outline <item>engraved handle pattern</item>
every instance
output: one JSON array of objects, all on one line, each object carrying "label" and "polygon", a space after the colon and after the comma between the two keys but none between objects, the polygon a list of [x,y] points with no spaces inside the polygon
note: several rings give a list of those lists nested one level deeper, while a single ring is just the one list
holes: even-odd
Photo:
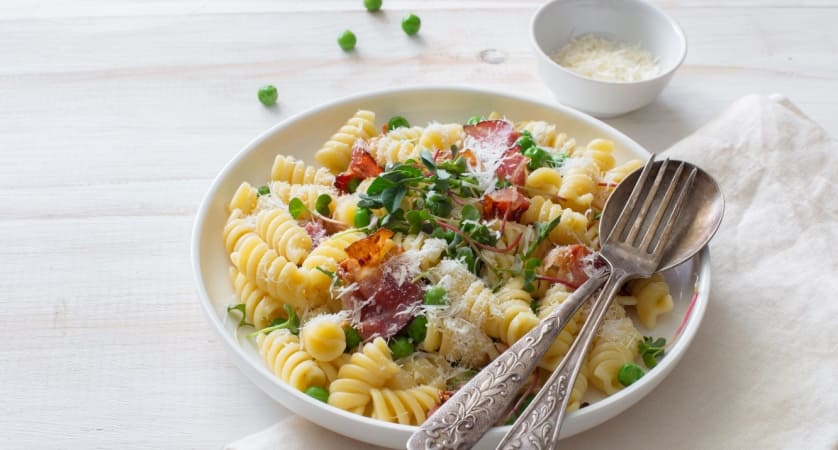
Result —
[{"label": "engraved handle pattern", "polygon": [[608,309],[614,296],[627,278],[623,272],[615,272],[609,279],[596,301],[579,335],[566,355],[542,388],[499,444],[496,450],[551,450],[556,448],[572,389],[594,336]]},{"label": "engraved handle pattern", "polygon": [[591,278],[573,293],[546,318],[488,365],[449,399],[412,435],[407,444],[408,450],[456,450],[470,448],[505,414],[529,375],[552,344],[561,330],[580,307],[604,281],[606,274]]}]

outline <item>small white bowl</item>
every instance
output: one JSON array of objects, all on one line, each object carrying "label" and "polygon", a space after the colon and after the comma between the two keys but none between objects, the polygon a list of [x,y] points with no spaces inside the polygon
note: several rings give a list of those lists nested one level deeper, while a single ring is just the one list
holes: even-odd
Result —
[{"label": "small white bowl", "polygon": [[[531,37],[540,75],[559,102],[601,118],[613,117],[638,109],[651,103],[661,92],[685,58],[687,49],[686,37],[678,24],[660,9],[643,0],[554,0],[545,4],[534,14],[531,24]],[[658,76],[643,81],[623,82],[613,82],[597,80],[580,75],[556,63],[550,56],[574,39],[587,34],[593,34],[614,41],[639,45],[656,57],[661,70]]]}]

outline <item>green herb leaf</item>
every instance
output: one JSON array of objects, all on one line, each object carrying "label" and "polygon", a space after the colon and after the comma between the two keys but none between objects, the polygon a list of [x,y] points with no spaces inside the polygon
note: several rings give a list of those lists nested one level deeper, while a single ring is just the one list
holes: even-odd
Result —
[{"label": "green herb leaf", "polygon": [[308,209],[302,201],[298,198],[294,198],[289,202],[288,209],[289,207],[289,212],[294,219],[299,219],[304,213],[309,212]]},{"label": "green herb leaf", "polygon": [[257,196],[262,196],[269,195],[270,193],[270,187],[266,185],[261,185],[263,186],[258,187],[257,194]]},{"label": "green herb leaf", "polygon": [[470,204],[463,206],[461,212],[461,216],[462,220],[478,221],[480,218],[480,214],[476,207]]},{"label": "green herb leaf", "polygon": [[286,304],[284,308],[288,316],[288,319],[276,319],[267,327],[250,334],[248,337],[253,337],[259,334],[268,334],[279,329],[288,329],[292,334],[297,335],[299,334],[300,321],[295,311],[291,306]]},{"label": "green herb leaf", "polygon": [[561,216],[554,218],[550,223],[539,222],[535,224],[536,238],[532,242],[524,254],[524,258],[528,258],[544,240],[548,237],[550,233],[559,223],[561,219]]},{"label": "green herb leaf", "polygon": [[393,130],[399,128],[409,128],[410,126],[409,122],[404,117],[400,116],[393,116],[388,122],[388,131]]},{"label": "green herb leaf", "polygon": [[420,159],[422,163],[432,172],[436,172],[437,168],[436,164],[432,155],[427,149],[423,149],[420,154]]},{"label": "green herb leaf", "polygon": [[536,287],[534,283],[536,278],[536,274],[535,269],[540,266],[541,261],[537,258],[529,258],[522,262],[522,270],[524,278],[524,289],[529,292],[534,292]]},{"label": "green herb leaf", "polygon": [[398,185],[398,183],[387,178],[382,176],[379,176],[372,181],[368,187],[366,194],[369,196],[373,196],[381,193],[387,189]]},{"label": "green herb leaf", "polygon": [[390,213],[392,213],[398,209],[400,209],[402,200],[407,192],[406,186],[400,185],[395,187],[384,190],[381,194],[381,201],[385,209]]},{"label": "green herb leaf", "polygon": [[642,341],[638,343],[638,350],[642,359],[643,359],[645,365],[649,368],[654,368],[665,355],[665,351],[666,339],[662,337],[654,340],[651,336],[644,336]]},{"label": "green herb leaf", "polygon": [[252,326],[254,325],[246,321],[246,303],[239,303],[241,304],[231,305],[226,308],[229,315],[234,311],[238,311],[240,314],[240,319],[236,327],[240,328],[246,326]]},{"label": "green herb leaf", "polygon": [[327,194],[322,194],[317,197],[316,201],[315,206],[316,211],[322,216],[329,217],[330,213],[329,205],[331,204],[332,200],[331,196]]},{"label": "green herb leaf", "polygon": [[437,168],[440,169],[445,170],[453,174],[458,175],[462,174],[466,171],[468,167],[465,159],[461,157],[457,157],[452,160],[448,160],[438,163],[437,164]]}]

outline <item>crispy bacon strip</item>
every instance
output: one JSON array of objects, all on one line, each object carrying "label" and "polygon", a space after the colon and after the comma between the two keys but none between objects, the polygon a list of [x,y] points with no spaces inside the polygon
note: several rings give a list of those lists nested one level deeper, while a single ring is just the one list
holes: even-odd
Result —
[{"label": "crispy bacon strip", "polygon": [[517,221],[529,207],[530,202],[516,187],[508,187],[485,195],[483,199],[483,214],[485,218],[501,218],[503,219]]},{"label": "crispy bacon strip", "polygon": [[394,335],[414,317],[411,311],[422,302],[423,291],[419,284],[409,279],[398,280],[387,268],[391,258],[403,250],[392,241],[393,232],[382,227],[373,234],[350,245],[346,250],[348,257],[339,264],[338,275],[345,284],[357,283],[358,288],[342,298],[345,308],[358,313],[353,321],[359,333],[363,339],[379,336],[386,338]]},{"label": "crispy bacon strip", "polygon": [[354,180],[359,182],[367,178],[378,176],[384,170],[376,162],[370,153],[366,149],[363,144],[359,142],[353,147],[351,160],[349,166],[346,171],[336,176],[334,184],[338,191],[345,194],[349,192]]},{"label": "crispy bacon strip", "polygon": [[590,265],[595,264],[590,256],[592,253],[591,249],[583,245],[578,244],[566,245],[568,246],[555,247],[545,256],[543,266],[546,275],[559,279],[565,284],[573,286],[579,286],[585,282],[589,277],[585,269]]}]

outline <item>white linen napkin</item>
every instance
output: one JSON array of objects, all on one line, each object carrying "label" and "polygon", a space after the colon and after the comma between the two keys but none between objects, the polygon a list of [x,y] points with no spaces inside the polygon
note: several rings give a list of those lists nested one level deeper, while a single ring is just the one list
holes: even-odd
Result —
[{"label": "white linen napkin", "polygon": [[[618,417],[587,432],[562,441],[561,449],[737,449],[751,448],[838,449],[838,256],[838,192],[834,178],[838,175],[838,143],[783,97],[752,96],[741,98],[718,117],[665,152],[666,156],[695,163],[718,179],[726,200],[725,218],[711,246],[712,280],[711,299],[703,324],[683,360],[655,391]],[[226,450],[319,449],[368,450],[377,448],[342,437],[297,417],[290,417],[266,430],[228,445]]]}]

